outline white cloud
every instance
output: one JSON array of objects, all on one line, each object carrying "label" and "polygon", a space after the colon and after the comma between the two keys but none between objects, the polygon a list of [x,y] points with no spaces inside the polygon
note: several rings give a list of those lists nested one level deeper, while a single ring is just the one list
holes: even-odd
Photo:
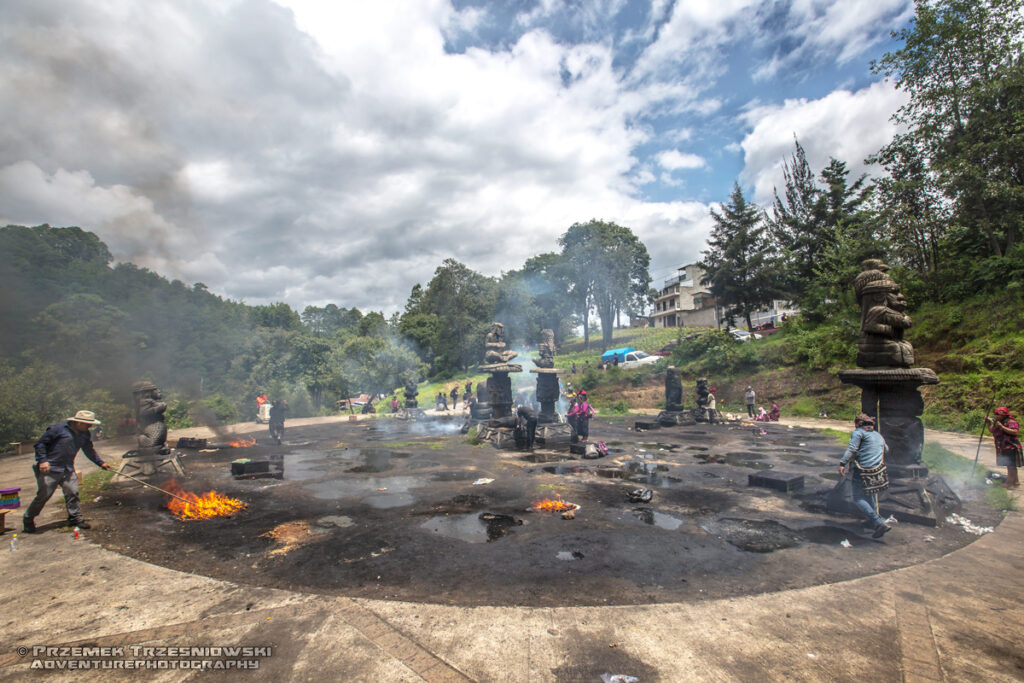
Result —
[{"label": "white cloud", "polygon": [[705,159],[698,155],[690,153],[682,153],[677,150],[673,149],[662,152],[657,155],[657,160],[662,167],[670,171],[682,169],[695,169],[704,167],[706,163]]},{"label": "white cloud", "polygon": [[[683,186],[675,171],[702,168],[710,179],[716,157],[701,117],[728,118],[733,95],[718,83],[732,43],[750,38],[768,4],[751,0],[654,2],[648,29],[665,18],[653,45],[631,39],[640,53],[634,67],[623,66],[607,23],[625,5],[619,0],[594,4],[573,17],[563,2],[545,1],[493,50],[471,42],[457,55],[445,51],[446,35],[496,31],[490,6],[455,10],[449,1],[334,3],[306,0],[199,3],[110,1],[99,3],[41,1],[0,4],[0,119],[0,205],[7,221],[79,226],[97,232],[119,257],[251,303],[283,299],[297,307],[330,302],[367,309],[400,310],[413,282],[427,282],[440,261],[451,256],[488,275],[519,266],[529,255],[557,249],[557,238],[573,223],[599,217],[629,226],[646,242],[656,262],[674,266],[697,257],[709,225],[706,203],[690,201],[645,201],[641,196]],[[859,161],[858,145],[875,134],[895,107],[891,98],[872,90],[750,108],[743,119],[751,129],[743,143],[750,182],[769,182],[773,165],[791,152],[794,129],[808,148]],[[870,30],[868,24],[830,4],[806,1],[798,7],[834,41]],[[569,42],[558,21],[584,27],[587,40]]]},{"label": "white cloud", "polygon": [[817,100],[787,100],[781,105],[768,105],[752,108],[743,115],[751,130],[741,142],[746,161],[740,180],[754,187],[754,200],[762,205],[770,201],[775,187],[783,188],[782,163],[793,155],[795,135],[804,148],[811,168],[819,172],[826,164],[830,156],[846,162],[853,178],[868,170],[863,160],[891,140],[897,129],[889,119],[906,100],[905,92],[894,90],[891,84],[879,82],[856,92],[839,90]]}]

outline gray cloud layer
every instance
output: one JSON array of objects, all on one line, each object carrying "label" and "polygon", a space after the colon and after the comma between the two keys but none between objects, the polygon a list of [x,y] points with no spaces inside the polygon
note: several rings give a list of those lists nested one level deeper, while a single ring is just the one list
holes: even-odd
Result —
[{"label": "gray cloud layer", "polygon": [[[615,50],[599,41],[565,45],[542,28],[546,2],[522,21],[525,30],[508,49],[445,52],[446,36],[473,30],[483,10],[456,11],[444,0],[409,3],[328,3],[295,0],[287,6],[266,0],[58,2],[54,0],[14,0],[0,5],[0,114],[0,221],[28,224],[78,225],[99,233],[118,257],[250,303],[284,300],[297,307],[328,302],[388,311],[400,309],[413,283],[427,281],[443,259],[452,256],[489,275],[520,266],[529,255],[556,249],[556,238],[573,223],[599,217],[632,227],[651,249],[655,272],[697,258],[708,229],[708,205],[699,201],[645,202],[639,189],[659,168],[635,154],[654,132],[637,118],[656,110],[712,112],[718,104],[697,81],[714,72],[706,58],[681,72],[681,58],[696,48],[704,52],[734,39],[738,14],[756,3],[723,1],[701,14],[694,3],[677,3],[674,14],[651,23],[649,42],[627,76],[613,66]],[[752,110],[736,127],[750,162],[743,175],[760,189],[779,158],[767,158],[777,140],[766,135],[815,113],[800,101]],[[700,169],[702,159],[684,147],[660,158],[671,169]],[[855,120],[855,126],[876,125],[886,92],[857,94],[872,121]],[[837,22],[827,25],[838,35],[863,35],[864,26],[853,21],[845,34]]]}]

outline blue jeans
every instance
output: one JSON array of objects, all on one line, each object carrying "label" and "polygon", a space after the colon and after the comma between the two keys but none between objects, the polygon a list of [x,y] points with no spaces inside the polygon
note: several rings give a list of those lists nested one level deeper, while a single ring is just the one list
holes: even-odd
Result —
[{"label": "blue jeans", "polygon": [[882,525],[885,521],[877,514],[873,501],[864,490],[858,477],[854,474],[851,478],[851,493],[854,504],[858,508],[868,521],[872,522],[875,527]]},{"label": "blue jeans", "polygon": [[39,472],[36,466],[37,493],[24,514],[24,519],[31,521],[39,514],[46,503],[53,495],[58,487],[62,488],[69,520],[76,522],[83,520],[79,500],[78,480],[74,470],[62,472],[51,471],[45,474]]}]

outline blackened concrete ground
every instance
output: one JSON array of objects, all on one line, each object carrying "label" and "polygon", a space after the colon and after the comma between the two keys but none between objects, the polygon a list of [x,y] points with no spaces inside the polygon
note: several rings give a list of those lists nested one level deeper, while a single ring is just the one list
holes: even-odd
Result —
[{"label": "blackened concrete ground", "polygon": [[[262,645],[274,647],[273,656],[261,660],[261,671],[283,679],[408,680],[598,680],[602,672],[636,675],[642,680],[1020,680],[1024,673],[1021,654],[1024,592],[1018,579],[1024,566],[1024,518],[1013,512],[990,534],[949,554],[918,565],[843,582],[736,598],[619,607],[457,607],[417,602],[335,597],[257,587],[169,570],[106,550],[88,541],[74,542],[66,530],[19,538],[18,552],[2,552],[4,613],[0,621],[0,664],[5,678],[32,677],[30,656],[20,658],[16,648],[37,645]],[[24,458],[0,458],[0,483],[21,485],[29,498],[32,486]],[[109,672],[36,673],[54,681],[110,678]],[[123,675],[127,679],[182,680],[181,671]],[[973,458],[972,440],[964,439],[954,448]],[[59,507],[52,503],[43,514],[58,519]],[[253,672],[225,675],[255,680]],[[991,453],[982,453],[982,463],[991,468]],[[108,444],[112,452],[123,452],[123,444]],[[850,562],[859,562],[853,547]]]}]

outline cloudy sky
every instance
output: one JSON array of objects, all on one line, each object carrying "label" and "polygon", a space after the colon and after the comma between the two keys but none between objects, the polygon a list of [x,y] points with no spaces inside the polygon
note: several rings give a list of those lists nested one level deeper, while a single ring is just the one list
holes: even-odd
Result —
[{"label": "cloudy sky", "polygon": [[869,62],[895,46],[888,34],[912,18],[912,0],[341,0],[6,0],[0,6],[0,224],[80,226],[98,233],[118,258],[250,304],[284,301],[299,309],[330,302],[388,313],[401,308],[415,282],[426,283],[442,260],[452,257],[489,276],[518,267],[533,254],[557,250],[557,239],[571,224],[595,218],[630,226],[649,248],[656,287],[678,266],[698,259],[710,228],[709,207],[726,199],[736,179],[756,202],[768,203],[797,135],[816,171],[833,155],[863,173],[863,159],[892,137],[890,118],[904,96],[870,72]]}]

